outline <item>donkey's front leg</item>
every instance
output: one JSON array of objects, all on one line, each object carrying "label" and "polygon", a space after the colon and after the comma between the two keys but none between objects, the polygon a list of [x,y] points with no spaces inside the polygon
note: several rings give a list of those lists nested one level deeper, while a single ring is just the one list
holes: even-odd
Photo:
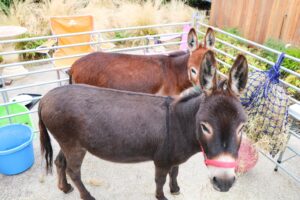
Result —
[{"label": "donkey's front leg", "polygon": [[180,194],[180,187],[178,186],[177,179],[179,168],[178,166],[174,166],[174,168],[173,166],[169,173],[170,178],[169,187],[170,185],[170,190],[171,194],[176,195]]},{"label": "donkey's front leg", "polygon": [[164,196],[163,187],[166,181],[166,177],[170,169],[168,168],[169,169],[163,168],[161,168],[157,166],[155,166],[155,174],[156,190],[156,198],[159,200],[166,200],[168,199]]}]

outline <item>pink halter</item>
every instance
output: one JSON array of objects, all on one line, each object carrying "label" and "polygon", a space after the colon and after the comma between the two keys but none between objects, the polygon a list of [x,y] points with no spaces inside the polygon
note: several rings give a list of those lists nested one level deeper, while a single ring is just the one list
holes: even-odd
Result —
[{"label": "pink halter", "polygon": [[200,142],[199,143],[199,144],[204,156],[204,161],[207,166],[212,166],[220,168],[236,168],[237,164],[237,162],[236,161],[232,162],[216,161],[218,160],[207,159],[207,157],[202,146]]}]

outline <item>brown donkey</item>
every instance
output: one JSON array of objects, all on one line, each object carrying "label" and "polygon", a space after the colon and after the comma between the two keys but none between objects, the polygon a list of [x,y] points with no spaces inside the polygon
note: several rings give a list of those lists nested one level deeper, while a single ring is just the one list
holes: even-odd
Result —
[{"label": "brown donkey", "polygon": [[96,52],[81,58],[74,63],[69,71],[70,79],[70,83],[82,83],[101,87],[132,91],[170,96],[175,96],[179,94],[184,90],[198,83],[198,72],[204,56],[214,44],[215,39],[214,34],[212,29],[208,29],[205,38],[203,45],[198,45],[197,35],[195,30],[192,28],[188,34],[188,42],[189,52],[184,52],[184,51],[173,53],[169,55],[136,55],[113,53]]},{"label": "brown donkey", "polygon": [[72,190],[72,186],[67,182],[66,172],[70,177],[80,192],[81,198],[85,200],[95,200],[82,183],[80,170],[83,159],[87,151],[98,157],[112,162],[131,163],[153,160],[155,167],[156,197],[160,200],[166,200],[163,190],[167,175],[170,174],[170,190],[172,194],[178,194],[180,189],[177,183],[178,166],[197,152],[203,151],[205,156],[205,163],[209,169],[211,182],[216,190],[228,192],[235,180],[235,174],[234,170],[241,140],[241,130],[247,118],[238,97],[240,93],[246,86],[248,67],[245,57],[240,55],[236,60],[231,69],[228,80],[217,84],[216,69],[216,63],[213,56],[204,56],[199,73],[199,82],[203,92],[194,93],[175,101],[168,97],[100,88],[81,84],[69,85],[53,89],[44,96],[39,105],[39,119],[41,150],[45,155],[48,172],[52,167],[53,153],[50,139],[47,128],[60,145],[61,149],[55,161],[58,175],[58,188],[67,193]]}]

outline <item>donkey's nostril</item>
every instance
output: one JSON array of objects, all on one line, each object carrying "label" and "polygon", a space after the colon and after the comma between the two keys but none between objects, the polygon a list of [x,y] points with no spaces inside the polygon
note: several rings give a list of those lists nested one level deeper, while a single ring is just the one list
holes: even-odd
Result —
[{"label": "donkey's nostril", "polygon": [[223,192],[227,192],[232,186],[236,179],[236,177],[234,176],[230,178],[228,177],[218,177],[214,176],[212,179],[212,183],[214,187],[217,191]]},{"label": "donkey's nostril", "polygon": [[216,184],[217,184],[217,178],[215,177],[213,177],[213,183]]}]

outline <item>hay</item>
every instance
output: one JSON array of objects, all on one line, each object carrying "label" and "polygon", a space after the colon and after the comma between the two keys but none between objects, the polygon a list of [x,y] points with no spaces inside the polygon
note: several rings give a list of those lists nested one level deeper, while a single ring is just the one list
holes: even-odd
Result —
[{"label": "hay", "polygon": [[245,132],[249,139],[256,145],[263,150],[269,153],[274,156],[280,151],[284,148],[287,142],[288,131],[287,118],[287,113],[289,101],[288,97],[283,87],[279,83],[270,81],[268,73],[255,71],[250,73],[248,82],[245,93],[242,95],[241,100],[248,114],[248,122],[245,128]]},{"label": "hay", "polygon": [[44,183],[45,181],[45,176],[44,175],[40,175],[39,177],[39,181],[40,183]]},{"label": "hay", "polygon": [[103,182],[100,181],[95,179],[91,179],[87,181],[87,185],[88,184],[92,186],[99,187],[103,185]]}]

